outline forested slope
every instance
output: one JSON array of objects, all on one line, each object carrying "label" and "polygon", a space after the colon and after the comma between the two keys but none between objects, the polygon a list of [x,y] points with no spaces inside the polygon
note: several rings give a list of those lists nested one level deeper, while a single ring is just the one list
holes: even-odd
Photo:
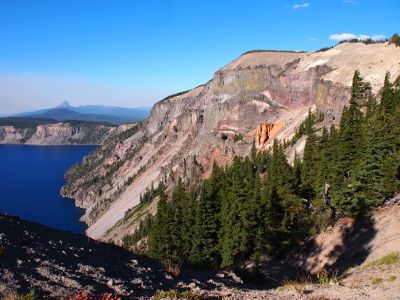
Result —
[{"label": "forested slope", "polygon": [[[280,255],[295,252],[306,239],[342,217],[367,218],[371,216],[372,211],[388,198],[399,191],[400,181],[400,77],[392,82],[387,72],[379,102],[370,91],[370,87],[357,70],[354,75],[349,105],[344,107],[339,126],[321,127],[321,118],[311,113],[299,128],[296,138],[303,134],[307,135],[303,158],[297,157],[292,165],[288,164],[284,150],[295,141],[275,141],[271,149],[264,151],[257,151],[254,143],[250,155],[244,158],[235,157],[231,166],[221,167],[214,163],[211,177],[197,185],[186,186],[180,178],[170,197],[166,195],[162,185],[145,196],[151,201],[155,193],[160,196],[156,217],[148,216],[135,234],[124,238],[124,244],[157,259],[172,270],[185,266],[200,268],[216,268],[232,265],[239,267],[247,259],[258,259],[266,253]],[[148,249],[139,243],[148,239],[141,239],[149,234]]]}]

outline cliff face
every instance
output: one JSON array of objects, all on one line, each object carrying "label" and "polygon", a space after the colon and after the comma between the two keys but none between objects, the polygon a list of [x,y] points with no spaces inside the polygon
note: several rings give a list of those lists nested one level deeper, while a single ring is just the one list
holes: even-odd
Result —
[{"label": "cliff face", "polygon": [[17,144],[21,143],[21,139],[22,139],[29,134],[28,133],[29,129],[19,129],[12,126],[0,126],[0,143],[3,144]]},{"label": "cliff face", "polygon": [[16,128],[12,126],[0,126],[0,144],[19,144],[42,145],[84,144],[95,144],[99,145],[103,144],[105,140],[125,130],[132,125],[123,125],[119,127],[110,127],[102,125],[86,122],[83,124],[77,124],[63,123],[40,125],[35,128]]},{"label": "cliff face", "polygon": [[[68,183],[61,191],[64,196],[76,199],[77,205],[87,209],[86,220],[90,226],[87,233],[91,237],[117,240],[126,232],[133,232],[135,222],[127,222],[126,215],[140,201],[140,197],[150,186],[162,181],[171,187],[179,176],[191,183],[209,175],[214,161],[221,165],[229,163],[235,155],[243,156],[248,154],[254,140],[259,149],[269,148],[274,138],[282,140],[291,138],[295,130],[307,116],[310,109],[324,114],[327,123],[338,122],[344,105],[348,104],[352,77],[357,68],[373,88],[372,92],[378,94],[386,72],[390,71],[393,79],[400,75],[400,48],[386,44],[367,45],[361,44],[342,44],[325,52],[315,53],[259,52],[245,54],[215,73],[212,81],[184,94],[161,101],[154,106],[149,119],[141,123],[137,132],[128,138],[107,146],[90,158],[93,162],[90,173],[77,175],[82,168],[77,168],[67,175]],[[304,143],[302,139],[290,151],[301,153]],[[110,168],[117,169],[110,174]],[[152,207],[149,212],[155,213]],[[289,150],[289,159],[292,154]]]}]

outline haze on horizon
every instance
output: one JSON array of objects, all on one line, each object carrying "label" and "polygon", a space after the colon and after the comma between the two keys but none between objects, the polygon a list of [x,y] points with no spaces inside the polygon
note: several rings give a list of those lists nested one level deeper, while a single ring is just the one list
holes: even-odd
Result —
[{"label": "haze on horizon", "polygon": [[88,105],[103,105],[127,107],[149,107],[168,95],[193,88],[210,80],[214,72],[228,64],[246,51],[258,49],[272,50],[311,51],[336,45],[339,40],[355,38],[364,39],[371,38],[376,40],[389,38],[398,31],[398,13],[400,6],[399,0],[326,0],[300,1],[292,0],[270,1],[210,1],[157,0],[141,1],[128,1],[65,0],[55,1],[5,0],[0,2],[0,115],[53,107],[67,100],[71,106]]}]

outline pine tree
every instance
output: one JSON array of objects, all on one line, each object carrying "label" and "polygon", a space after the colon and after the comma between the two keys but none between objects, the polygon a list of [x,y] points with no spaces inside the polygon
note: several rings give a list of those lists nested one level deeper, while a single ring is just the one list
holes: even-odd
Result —
[{"label": "pine tree", "polygon": [[264,231],[264,240],[270,250],[274,252],[282,248],[287,224],[285,217],[284,200],[288,197],[295,194],[294,179],[291,167],[288,163],[282,145],[275,139],[272,149],[272,155],[269,163],[265,180],[264,189],[261,200],[264,206],[266,212],[263,218],[267,230]]},{"label": "pine tree", "polygon": [[394,113],[396,105],[395,96],[395,92],[393,86],[394,86],[390,81],[390,73],[386,72],[384,83],[381,96],[381,100],[380,105],[385,114],[390,114]]},{"label": "pine tree", "polygon": [[[357,209],[358,204],[354,197],[353,182],[353,174],[362,157],[363,134],[363,115],[359,108],[359,103],[362,103],[366,98],[369,87],[360,75],[359,71],[356,71],[353,78],[350,103],[349,107],[344,107],[340,123],[340,129],[338,139],[338,160],[337,164],[338,172],[337,178],[339,179],[336,183],[334,204],[338,211],[346,215],[352,216]],[[342,176],[343,180],[339,180]]]},{"label": "pine tree", "polygon": [[151,230],[149,238],[149,256],[156,259],[165,265],[168,261],[167,258],[171,250],[171,240],[169,228],[169,221],[170,217],[168,209],[167,197],[163,188],[159,193],[160,198],[157,207],[157,213],[154,220]]},{"label": "pine tree", "polygon": [[192,247],[189,259],[189,263],[196,268],[218,268],[221,263],[221,258],[218,243],[218,236],[221,226],[219,218],[220,208],[220,194],[224,184],[224,174],[222,169],[214,161],[212,174],[209,179],[205,180],[202,185],[200,191],[200,199],[197,208],[195,219]]},{"label": "pine tree", "polygon": [[222,262],[221,265],[223,267],[232,264],[238,265],[245,257],[248,251],[249,240],[249,236],[245,225],[247,214],[244,203],[249,199],[249,191],[246,187],[245,181],[246,177],[246,172],[239,158],[235,156],[232,166],[226,170],[226,186],[221,199],[221,229],[219,235],[219,242],[221,249]]},{"label": "pine tree", "polygon": [[302,165],[301,176],[302,174],[301,180],[300,193],[302,197],[309,200],[313,200],[317,196],[318,186],[317,177],[319,170],[320,157],[319,140],[315,132],[309,129],[309,133],[307,137],[306,142],[304,149],[303,161]]},{"label": "pine tree", "polygon": [[193,219],[192,215],[192,211],[188,194],[186,192],[186,188],[181,178],[179,178],[176,186],[173,191],[169,205],[169,213],[170,217],[169,224],[169,232],[171,240],[170,243],[170,254],[169,252],[170,263],[176,266],[182,266],[188,257],[191,247],[192,240],[190,240],[192,224],[188,224],[187,220]]}]

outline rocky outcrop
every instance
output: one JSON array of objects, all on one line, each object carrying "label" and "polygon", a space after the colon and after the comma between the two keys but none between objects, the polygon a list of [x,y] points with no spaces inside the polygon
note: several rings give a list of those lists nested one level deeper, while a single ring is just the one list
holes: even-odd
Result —
[{"label": "rocky outcrop", "polygon": [[19,129],[12,126],[0,126],[0,144],[18,144],[22,142],[20,141],[29,134],[29,129]]},{"label": "rocky outcrop", "polygon": [[274,124],[272,123],[261,123],[263,124],[259,124],[257,128],[257,139],[256,137],[257,144],[258,146],[262,146],[270,139],[270,135],[269,134],[272,130],[274,126]]},{"label": "rocky outcrop", "polygon": [[78,124],[63,123],[40,125],[35,128],[16,128],[12,126],[0,126],[0,144],[18,144],[41,145],[87,144],[101,145],[108,139],[132,126],[133,125],[122,125],[118,127],[101,125],[95,123],[85,122],[86,123]]},{"label": "rocky outcrop", "polygon": [[[151,185],[163,181],[171,188],[179,175],[186,182],[194,182],[209,175],[214,161],[221,165],[229,164],[235,155],[244,156],[248,154],[254,141],[259,149],[269,148],[274,139],[284,140],[293,138],[295,130],[307,116],[310,109],[324,114],[326,123],[338,122],[344,105],[348,104],[352,77],[356,69],[360,70],[362,76],[371,83],[373,93],[378,94],[386,72],[391,71],[393,79],[400,75],[400,69],[393,63],[400,54],[400,48],[386,44],[367,45],[359,44],[342,44],[325,52],[308,53],[282,52],[257,52],[245,54],[215,73],[213,80],[188,92],[160,101],[153,107],[149,119],[141,123],[138,132],[129,138],[99,150],[93,160],[101,162],[92,168],[90,173],[82,176],[71,176],[66,187],[62,191],[63,195],[79,200],[79,205],[87,209],[86,219],[90,226],[86,234],[95,238],[112,239],[117,242],[124,232],[132,232],[135,227],[126,225],[125,212],[129,211],[139,203],[141,196]],[[289,150],[301,154],[305,140],[301,139]],[[260,124],[274,124],[272,128],[258,128]],[[116,171],[111,174],[108,170],[115,167]]]}]

